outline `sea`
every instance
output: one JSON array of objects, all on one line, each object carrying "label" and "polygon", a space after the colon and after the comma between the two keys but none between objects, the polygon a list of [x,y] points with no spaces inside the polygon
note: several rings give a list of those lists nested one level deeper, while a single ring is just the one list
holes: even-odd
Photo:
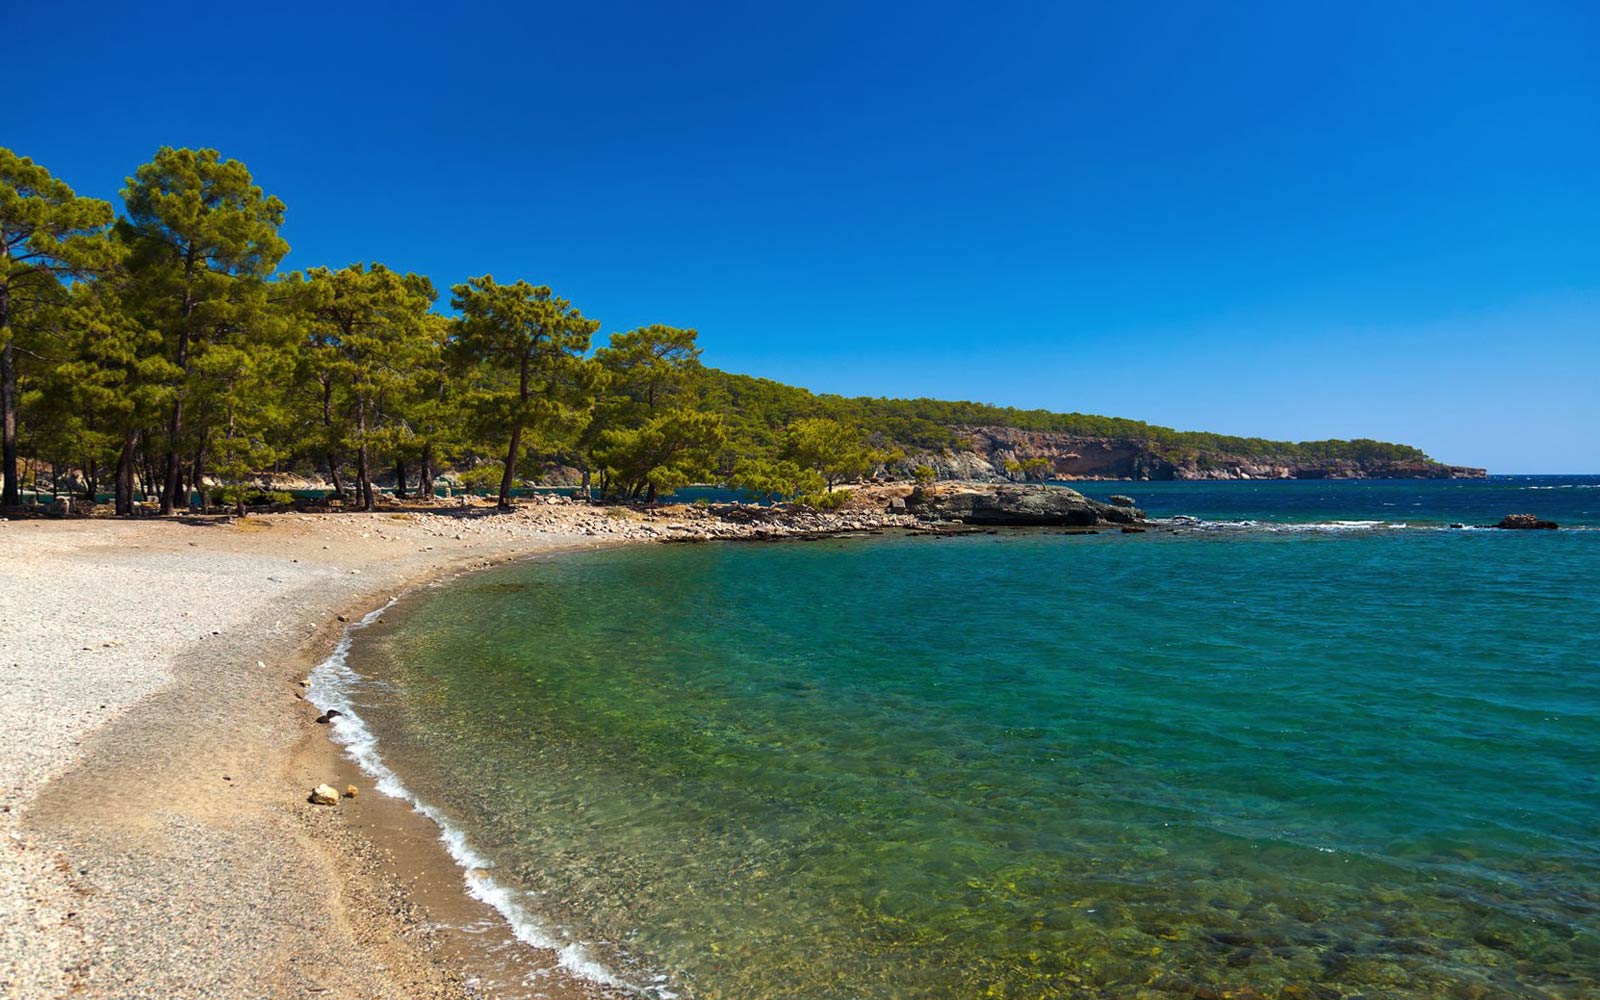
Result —
[{"label": "sea", "polygon": [[[1500,476],[1488,480],[1072,483],[1093,498],[1126,492],[1158,523],[1144,534],[1012,530],[950,537],[888,534],[808,543],[633,546],[517,563],[416,590],[357,625],[316,675],[319,702],[346,710],[334,734],[379,783],[435,820],[468,891],[496,907],[525,943],[556,949],[571,971],[652,998],[1440,998],[1600,998],[1600,476]],[[1558,531],[1505,531],[1479,527],[1523,511],[1562,524]]]}]

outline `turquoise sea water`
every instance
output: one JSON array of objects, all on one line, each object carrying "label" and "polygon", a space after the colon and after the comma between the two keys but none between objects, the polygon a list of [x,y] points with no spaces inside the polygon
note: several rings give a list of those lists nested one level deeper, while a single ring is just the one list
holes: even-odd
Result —
[{"label": "turquoise sea water", "polygon": [[1480,522],[1519,509],[1575,524],[1600,522],[1600,479],[1533,480],[1522,504],[1507,483],[1378,484],[1326,499],[1341,484],[1181,484],[1093,484],[1132,493],[1152,512],[1303,525],[1120,536],[1018,532],[957,538],[883,537],[806,544],[659,546],[569,556],[486,571],[410,597],[356,638],[349,662],[363,678],[343,692],[399,778],[467,843],[511,910],[543,936],[648,993],[701,997],[1596,997],[1600,961],[1600,531],[1508,532],[1376,528],[1317,522],[1393,521],[1373,505],[1422,495],[1412,523]]}]

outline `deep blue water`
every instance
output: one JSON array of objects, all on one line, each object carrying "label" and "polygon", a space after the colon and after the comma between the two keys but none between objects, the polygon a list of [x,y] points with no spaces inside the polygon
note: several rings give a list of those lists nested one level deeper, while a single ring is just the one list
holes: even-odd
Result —
[{"label": "deep blue water", "polygon": [[1574,526],[1600,527],[1600,476],[1497,476],[1484,480],[1338,480],[1139,482],[1077,482],[1066,484],[1100,501],[1119,493],[1133,496],[1152,517],[1192,516],[1208,520],[1290,523],[1376,520],[1389,523],[1435,526],[1454,522],[1474,525],[1494,523],[1507,513],[1536,513],[1543,519]]},{"label": "deep blue water", "polygon": [[1600,967],[1600,531],[1517,532],[1304,525],[1308,522],[1484,523],[1521,510],[1571,524],[1596,523],[1600,477],[1476,482],[1079,483],[1091,495],[1129,492],[1152,514],[1277,523],[1280,527],[1074,536],[1032,531],[951,538],[889,537],[804,544],[639,547],[488,570],[410,597],[355,643],[348,697],[401,779],[467,839],[520,921],[647,993],[720,998],[1166,997],[1593,998]]}]

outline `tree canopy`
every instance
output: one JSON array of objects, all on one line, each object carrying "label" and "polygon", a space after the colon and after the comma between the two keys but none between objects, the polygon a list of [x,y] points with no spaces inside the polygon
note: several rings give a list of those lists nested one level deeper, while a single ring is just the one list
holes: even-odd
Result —
[{"label": "tree canopy", "polygon": [[[0,147],[0,402],[4,410],[3,505],[17,506],[27,473],[93,498],[110,481],[119,514],[153,495],[163,511],[220,500],[240,507],[274,471],[324,477],[336,495],[370,509],[378,500],[375,479],[393,472],[395,492],[433,496],[435,478],[447,470],[460,485],[496,486],[500,505],[510,505],[513,490],[556,465],[578,472],[584,490],[608,498],[650,501],[693,482],[726,482],[771,499],[839,502],[836,486],[891,469],[924,482],[935,474],[936,456],[996,427],[1126,441],[1173,462],[1218,463],[1243,458],[1294,461],[1427,461],[1416,448],[1370,440],[1287,442],[1180,431],[1126,419],[928,399],[845,398],[704,366],[696,330],[657,323],[615,333],[596,346],[600,323],[546,285],[482,275],[451,285],[446,312],[430,279],[370,261],[277,273],[288,247],[281,235],[286,206],[259,187],[245,165],[213,151],[163,147],[126,179],[120,215],[106,202],[80,197],[41,165]],[[1049,475],[1048,461],[1017,455],[1004,470],[1023,479]]]}]

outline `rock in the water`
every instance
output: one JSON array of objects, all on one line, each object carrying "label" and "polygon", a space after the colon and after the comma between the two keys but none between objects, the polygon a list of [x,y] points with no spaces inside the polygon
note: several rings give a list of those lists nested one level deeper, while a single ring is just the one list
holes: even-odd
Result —
[{"label": "rock in the water", "polygon": [[328,724],[335,718],[342,716],[344,714],[336,709],[330,709],[324,715],[319,715],[315,721],[319,724]]},{"label": "rock in the water", "polygon": [[332,806],[337,805],[340,797],[337,790],[326,784],[320,784],[313,789],[308,800],[311,804]]},{"label": "rock in the water", "polygon": [[1503,529],[1555,529],[1559,526],[1556,522],[1540,520],[1534,514],[1507,514],[1494,526]]},{"label": "rock in the water", "polygon": [[1123,524],[1143,522],[1145,514],[1136,508],[1114,506],[1091,500],[1075,490],[1061,486],[965,483],[961,484],[940,484],[916,490],[907,499],[907,511],[925,520],[958,521],[969,524],[1011,526],[1089,526],[1108,523]]},{"label": "rock in the water", "polygon": [[1132,508],[1136,506],[1134,499],[1126,495],[1117,494],[1109,497],[1108,502],[1114,506]]}]

